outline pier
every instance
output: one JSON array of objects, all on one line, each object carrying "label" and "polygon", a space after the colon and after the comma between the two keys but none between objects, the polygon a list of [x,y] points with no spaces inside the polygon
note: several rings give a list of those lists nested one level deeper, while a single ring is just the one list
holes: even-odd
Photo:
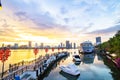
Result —
[{"label": "pier", "polygon": [[20,80],[32,80],[30,79],[34,80],[39,78],[43,76],[48,68],[53,64],[55,64],[53,63],[63,57],[67,56],[69,53],[67,52],[57,52],[59,53],[50,54],[52,55],[47,54],[44,56],[40,56],[36,59],[29,61],[22,61],[18,63],[13,64],[9,64],[9,69],[5,71],[2,73],[0,73],[0,76],[4,75],[2,76],[4,77],[0,79],[1,80],[12,80],[16,78],[20,78]]}]

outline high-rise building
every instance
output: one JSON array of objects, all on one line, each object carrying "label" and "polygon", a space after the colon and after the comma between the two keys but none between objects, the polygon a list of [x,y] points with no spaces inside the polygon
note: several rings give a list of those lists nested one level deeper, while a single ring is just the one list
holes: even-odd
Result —
[{"label": "high-rise building", "polygon": [[44,44],[42,43],[41,42],[40,48],[43,49],[44,48]]},{"label": "high-rise building", "polygon": [[72,47],[72,42],[71,42],[70,46],[71,50],[73,46]]},{"label": "high-rise building", "polygon": [[74,49],[76,49],[76,43],[74,43]]},{"label": "high-rise building", "polygon": [[28,43],[28,47],[31,48],[32,46],[32,42],[30,40]]},{"label": "high-rise building", "polygon": [[60,46],[61,47],[63,47],[63,43],[61,41]]},{"label": "high-rise building", "polygon": [[96,37],[96,45],[102,44],[101,43],[101,37]]},{"label": "high-rise building", "polygon": [[15,49],[19,48],[18,47],[18,43],[15,43],[14,46]]},{"label": "high-rise building", "polygon": [[66,41],[66,49],[70,49],[70,45],[69,41]]},{"label": "high-rise building", "polygon": [[37,42],[36,44],[35,42],[35,48],[39,47],[38,46]]}]

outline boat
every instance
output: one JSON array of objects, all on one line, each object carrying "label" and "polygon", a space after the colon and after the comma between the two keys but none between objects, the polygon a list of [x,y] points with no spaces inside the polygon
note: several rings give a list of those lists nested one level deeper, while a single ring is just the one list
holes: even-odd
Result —
[{"label": "boat", "polygon": [[70,75],[62,71],[60,71],[59,74],[64,77],[68,80],[76,80],[80,77],[78,76],[76,76]]},{"label": "boat", "polygon": [[76,65],[74,64],[70,64],[66,66],[65,65],[61,66],[60,65],[60,69],[64,72],[74,76],[76,76],[80,75],[80,71]]},{"label": "boat", "polygon": [[78,54],[74,54],[76,55],[73,55],[73,61],[77,62],[81,62],[80,56]]},{"label": "boat", "polygon": [[79,52],[82,53],[86,54],[87,53],[93,53],[94,51],[94,47],[91,41],[84,41],[86,42],[82,42],[80,45]]}]

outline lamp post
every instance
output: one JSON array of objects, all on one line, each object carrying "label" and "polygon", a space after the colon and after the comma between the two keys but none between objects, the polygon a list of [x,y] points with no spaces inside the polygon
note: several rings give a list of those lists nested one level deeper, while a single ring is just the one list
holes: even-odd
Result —
[{"label": "lamp post", "polygon": [[61,48],[58,48],[58,54],[60,49]]},{"label": "lamp post", "polygon": [[54,52],[54,48],[52,48],[52,52]]},{"label": "lamp post", "polygon": [[63,46],[62,48],[62,52],[64,50]]},{"label": "lamp post", "polygon": [[47,55],[48,49],[49,48],[45,48],[45,51]]},{"label": "lamp post", "polygon": [[36,48],[34,49],[35,59],[35,67],[36,65],[36,55],[37,55],[39,51],[38,48]]},{"label": "lamp post", "polygon": [[45,48],[46,55],[45,56],[47,59],[49,57],[48,53],[47,55],[48,49],[49,48]]}]

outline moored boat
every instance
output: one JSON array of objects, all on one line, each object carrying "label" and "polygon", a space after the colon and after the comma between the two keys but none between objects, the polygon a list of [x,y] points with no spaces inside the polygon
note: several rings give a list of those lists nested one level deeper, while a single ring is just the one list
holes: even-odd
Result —
[{"label": "moored boat", "polygon": [[74,76],[80,75],[80,71],[76,65],[74,64],[70,64],[66,66],[62,65],[64,66],[60,66],[60,69],[64,72]]},{"label": "moored boat", "polygon": [[87,41],[86,41],[82,43],[81,42],[79,52],[84,53],[84,54],[87,53],[93,53],[94,51],[94,47],[92,43],[93,42]]},{"label": "moored boat", "polygon": [[73,61],[77,62],[81,62],[80,56],[76,54],[74,55],[73,56]]}]

